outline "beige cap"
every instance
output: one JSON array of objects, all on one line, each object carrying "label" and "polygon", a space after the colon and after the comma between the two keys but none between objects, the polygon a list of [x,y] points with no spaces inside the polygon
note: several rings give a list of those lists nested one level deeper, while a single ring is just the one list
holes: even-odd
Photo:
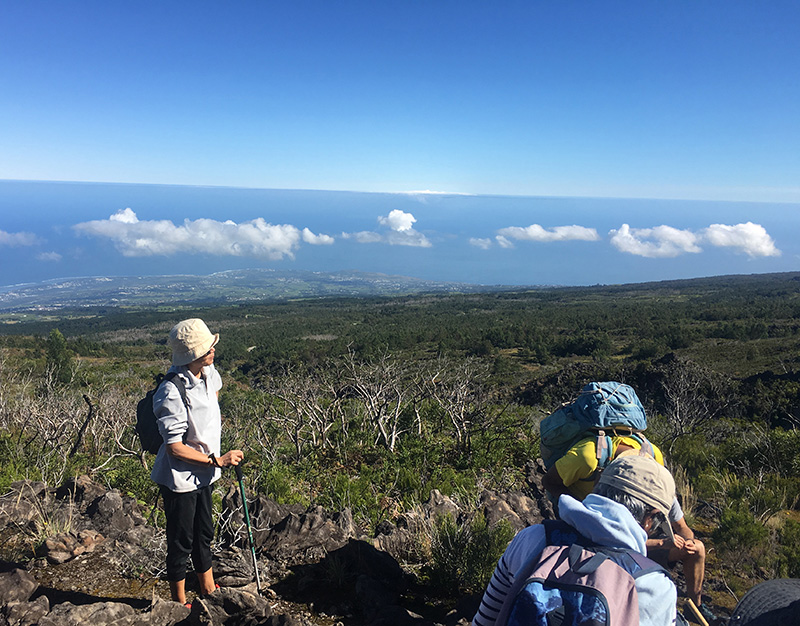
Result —
[{"label": "beige cap", "polygon": [[186,365],[205,355],[215,346],[219,339],[219,334],[212,334],[202,319],[194,318],[181,321],[172,328],[169,335],[169,344],[172,349],[172,364],[176,366]]},{"label": "beige cap", "polygon": [[675,485],[673,477],[668,470],[648,455],[638,454],[627,454],[617,458],[604,469],[597,484],[604,484],[615,488],[637,498],[663,513],[666,521],[661,525],[670,540],[675,539],[669,519],[669,512],[675,498]]}]

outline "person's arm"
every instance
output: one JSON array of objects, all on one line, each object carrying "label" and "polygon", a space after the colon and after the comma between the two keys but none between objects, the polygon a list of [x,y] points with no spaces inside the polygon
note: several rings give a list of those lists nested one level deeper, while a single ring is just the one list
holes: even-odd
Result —
[{"label": "person's arm", "polygon": [[553,500],[557,502],[559,498],[562,494],[569,494],[569,490],[563,481],[555,465],[548,470],[542,478],[542,485],[552,496]]},{"label": "person's arm", "polygon": [[194,464],[219,467],[228,467],[238,465],[243,459],[243,452],[240,450],[232,450],[227,452],[219,457],[215,457],[217,462],[215,464],[213,458],[181,442],[166,444],[168,454],[177,459]]},{"label": "person's arm", "polygon": [[515,576],[530,556],[540,554],[546,544],[545,530],[542,525],[538,524],[533,526],[528,526],[517,534],[499,560],[492,577],[483,596],[480,606],[472,621],[472,626],[495,626],[504,604],[514,584]]},{"label": "person's arm", "polygon": [[688,552],[693,552],[694,541],[695,537],[693,532],[686,523],[684,516],[679,519],[671,522],[671,524],[675,538],[674,542],[668,538],[658,539],[648,539],[646,543],[647,548],[666,549],[676,548],[680,549],[684,549]]}]

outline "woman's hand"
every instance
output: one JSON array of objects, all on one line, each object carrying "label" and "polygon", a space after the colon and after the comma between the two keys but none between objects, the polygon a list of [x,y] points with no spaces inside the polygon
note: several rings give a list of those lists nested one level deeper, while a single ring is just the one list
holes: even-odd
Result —
[{"label": "woman's hand", "polygon": [[231,450],[217,458],[218,462],[221,467],[229,467],[239,465],[243,460],[244,456],[242,450]]}]

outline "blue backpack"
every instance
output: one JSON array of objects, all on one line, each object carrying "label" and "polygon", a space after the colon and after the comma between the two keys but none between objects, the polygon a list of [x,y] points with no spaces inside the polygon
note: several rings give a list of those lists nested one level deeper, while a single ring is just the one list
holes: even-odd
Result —
[{"label": "blue backpack", "polygon": [[560,408],[540,422],[540,452],[546,468],[550,469],[575,443],[588,436],[598,436],[597,449],[598,467],[603,468],[610,462],[611,438],[607,431],[614,433],[619,429],[624,430],[625,434],[635,436],[643,446],[650,445],[641,433],[647,426],[645,411],[634,389],[628,385],[617,382],[591,382],[584,387],[575,401]]},{"label": "blue backpack", "polygon": [[515,576],[515,580],[496,620],[497,626],[639,626],[638,598],[635,582],[636,578],[654,571],[664,571],[661,566],[633,550],[617,549],[595,546],[572,527],[560,520],[548,520],[544,522],[547,544],[542,553],[531,558]]}]

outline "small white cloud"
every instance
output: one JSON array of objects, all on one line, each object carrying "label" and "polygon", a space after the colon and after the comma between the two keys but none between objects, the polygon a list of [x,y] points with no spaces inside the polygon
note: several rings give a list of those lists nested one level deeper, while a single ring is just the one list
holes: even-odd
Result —
[{"label": "small white cloud", "polygon": [[494,238],[501,247],[506,249],[510,249],[514,248],[514,244],[508,239],[502,235],[498,235]]},{"label": "small white cloud", "polygon": [[138,218],[133,210],[129,208],[127,208],[117,212],[108,219],[111,221],[116,221],[128,224],[134,224],[138,222]]},{"label": "small white cloud", "polygon": [[307,236],[292,224],[273,225],[260,218],[239,224],[229,220],[222,222],[210,219],[185,220],[180,226],[166,220],[140,221],[132,210],[126,209],[118,212],[106,220],[97,220],[78,224],[73,227],[78,233],[110,239],[124,256],[139,256],[170,255],[182,253],[224,256],[244,256],[279,260],[285,257],[291,257],[302,241],[312,239],[314,243],[328,243],[326,235],[315,235],[309,231]]},{"label": "small white cloud", "polygon": [[733,225],[713,224],[703,231],[704,238],[712,245],[720,247],[731,247],[736,248],[751,257],[766,256],[780,256],[781,252],[763,226],[749,222]]},{"label": "small white cloud", "polygon": [[416,247],[432,247],[431,242],[421,233],[412,229],[407,230],[397,231],[391,231],[386,235],[385,240],[391,245],[400,245]]},{"label": "small white cloud", "polygon": [[698,244],[702,238],[689,230],[682,230],[663,225],[657,227],[645,229],[633,229],[627,224],[623,224],[619,230],[610,230],[612,245],[622,252],[650,258],[662,258],[675,257],[684,253],[698,253],[702,251]]},{"label": "small white cloud", "polygon": [[493,244],[492,240],[488,238],[470,238],[469,241],[470,245],[477,247],[484,250],[487,250],[491,248]]},{"label": "small white cloud", "polygon": [[407,191],[393,192],[399,195],[424,196],[432,195],[437,196],[471,196],[476,195],[472,193],[460,192],[437,191],[433,190],[413,190],[411,191]]},{"label": "small white cloud", "polygon": [[545,242],[579,240],[584,241],[596,241],[600,239],[596,229],[575,225],[555,227],[549,230],[538,224],[533,224],[527,227],[517,227],[515,226],[499,229],[498,234],[507,238],[522,241],[528,241]]},{"label": "small white cloud", "polygon": [[400,232],[412,230],[413,226],[417,219],[411,214],[398,209],[395,209],[390,212],[388,216],[379,216],[378,221],[381,225],[389,227],[392,230]]},{"label": "small white cloud", "polygon": [[410,213],[395,209],[386,216],[380,216],[376,219],[383,226],[387,227],[387,231],[383,233],[368,231],[363,231],[355,233],[342,233],[342,237],[346,239],[354,239],[360,243],[387,243],[391,245],[400,245],[416,247],[432,247],[431,243],[426,236],[413,228],[416,218]]},{"label": "small white cloud", "polygon": [[354,233],[342,233],[341,237],[345,239],[353,239],[360,243],[380,243],[384,238],[378,233],[370,231],[361,231]]},{"label": "small white cloud", "polygon": [[44,262],[58,262],[62,260],[62,255],[58,253],[54,252],[45,252],[39,254],[36,256],[37,260]]},{"label": "small white cloud", "polygon": [[26,232],[9,233],[0,229],[0,246],[8,246],[12,247],[21,246],[29,246],[34,245],[39,242],[38,237],[32,233]]},{"label": "small white cloud", "polygon": [[322,234],[317,235],[313,233],[310,229],[304,228],[302,232],[302,237],[304,242],[314,245],[330,245],[334,243],[334,238],[328,235]]}]

